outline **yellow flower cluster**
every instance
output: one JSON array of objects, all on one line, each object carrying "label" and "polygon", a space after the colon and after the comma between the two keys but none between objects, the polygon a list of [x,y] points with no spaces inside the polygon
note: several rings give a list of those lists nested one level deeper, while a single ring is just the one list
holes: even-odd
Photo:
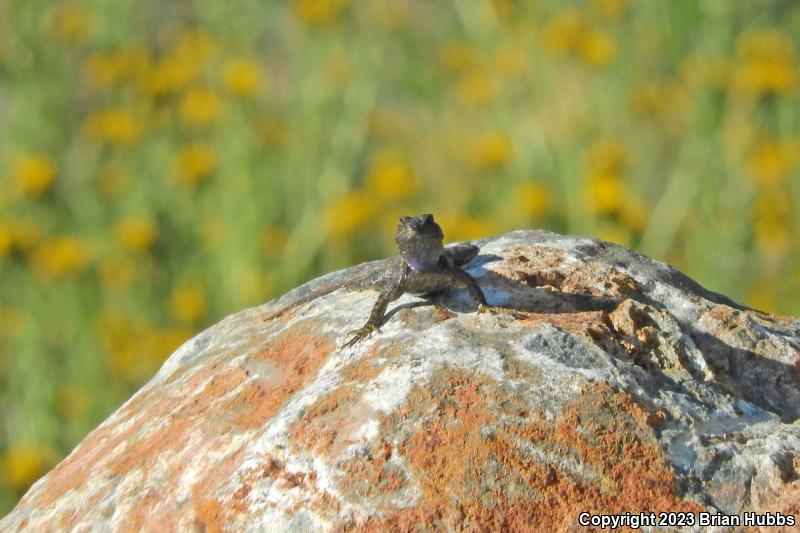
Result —
[{"label": "yellow flower cluster", "polygon": [[189,325],[198,323],[206,317],[207,311],[206,297],[202,288],[199,284],[194,283],[188,284],[179,285],[170,296],[169,302],[171,314],[178,322]]},{"label": "yellow flower cluster", "polygon": [[34,198],[42,195],[51,185],[56,173],[56,167],[52,159],[43,154],[29,154],[18,159],[14,167],[13,172],[14,180],[19,190],[26,196]]},{"label": "yellow flower cluster", "polygon": [[180,103],[180,117],[186,127],[193,128],[197,128],[201,129],[210,126],[217,118],[220,112],[221,102],[215,92],[205,87],[192,87],[183,96]]},{"label": "yellow flower cluster", "polygon": [[85,127],[91,138],[101,144],[107,144],[130,149],[140,141],[144,133],[141,120],[136,117],[131,110],[119,108],[104,108],[95,110],[87,117]]},{"label": "yellow flower cluster", "polygon": [[600,233],[603,238],[625,245],[631,245],[632,235],[640,233],[647,223],[648,213],[641,201],[628,186],[625,179],[625,169],[631,156],[619,140],[612,138],[603,138],[592,144],[587,155],[585,171],[586,183],[586,196],[588,207],[600,216]]},{"label": "yellow flower cluster", "polygon": [[152,374],[170,353],[191,336],[192,331],[182,327],[164,328],[157,328],[133,317],[114,313],[105,313],[99,317],[96,325],[97,333],[109,364],[109,369],[114,377],[127,382],[136,383]]},{"label": "yellow flower cluster", "polygon": [[15,442],[6,449],[0,464],[0,475],[7,485],[18,491],[24,490],[45,473],[48,468],[56,461],[56,452],[48,446],[26,442]]},{"label": "yellow flower cluster", "polygon": [[[374,155],[362,188],[352,191],[330,207],[326,216],[328,231],[333,237],[348,237],[357,230],[365,227],[380,214],[380,221],[394,216],[396,203],[415,196],[419,189],[418,180],[404,155],[396,150],[383,148]],[[387,212],[392,214],[387,217]]]},{"label": "yellow flower cluster", "polygon": [[342,16],[344,11],[348,6],[350,0],[292,0],[291,4],[294,12],[299,19],[311,27],[330,26],[338,22]]},{"label": "yellow flower cluster", "polygon": [[94,24],[93,18],[87,10],[78,3],[69,2],[57,3],[52,12],[51,29],[54,35],[59,39],[66,43],[73,44],[79,44],[87,41],[90,36]]},{"label": "yellow flower cluster", "polygon": [[584,13],[577,8],[568,8],[549,20],[543,30],[542,44],[543,48],[558,57],[572,56],[590,66],[597,67],[603,66],[611,62],[616,54],[616,43],[609,33],[591,24]]},{"label": "yellow flower cluster", "polygon": [[746,97],[757,97],[767,94],[785,94],[794,89],[798,81],[798,67],[795,61],[792,39],[782,31],[775,29],[747,31],[737,41],[735,62],[733,67],[732,78],[733,88],[737,93]]},{"label": "yellow flower cluster", "polygon": [[42,232],[39,226],[31,220],[22,218],[9,218],[11,219],[0,220],[0,257],[8,256],[13,253],[18,253],[25,254],[31,251],[42,239]]},{"label": "yellow flower cluster", "polygon": [[495,170],[504,166],[509,162],[513,154],[513,150],[511,139],[505,134],[499,131],[490,131],[474,141],[470,152],[472,165],[481,170]]},{"label": "yellow flower cluster", "polygon": [[154,222],[148,218],[144,217],[128,217],[120,220],[113,226],[113,232],[116,239],[123,249],[136,252],[141,252],[149,250],[153,244],[157,236],[157,228]]},{"label": "yellow flower cluster", "polygon": [[238,57],[231,60],[226,63],[224,71],[224,81],[226,89],[232,94],[242,97],[249,97],[254,95],[258,90],[260,86],[262,76],[261,71],[255,61],[247,58]]},{"label": "yellow flower cluster", "polygon": [[216,155],[210,146],[202,142],[196,142],[185,146],[178,151],[175,165],[176,169],[175,176],[178,181],[189,186],[196,186],[205,178],[213,172],[217,163]]},{"label": "yellow flower cluster", "polygon": [[31,268],[42,280],[49,280],[62,279],[81,272],[88,262],[90,257],[89,245],[81,239],[70,235],[59,235],[44,239],[42,243],[37,246],[30,258]]},{"label": "yellow flower cluster", "polygon": [[791,174],[800,168],[800,139],[766,139],[756,146],[747,164],[748,173],[753,177],[756,185],[756,194],[752,209],[753,229],[757,245],[767,256],[774,259],[785,255],[791,250],[794,242],[792,224],[793,214],[792,197],[788,180]]}]

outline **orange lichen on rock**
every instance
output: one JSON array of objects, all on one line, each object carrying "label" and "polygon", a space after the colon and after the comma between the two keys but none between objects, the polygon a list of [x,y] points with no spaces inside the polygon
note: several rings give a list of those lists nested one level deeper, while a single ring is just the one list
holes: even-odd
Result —
[{"label": "orange lichen on rock", "polygon": [[602,326],[606,324],[605,313],[601,311],[581,311],[583,312],[563,313],[537,313],[531,312],[525,313],[521,321],[527,326],[532,326],[540,324],[549,324],[569,332],[574,333],[591,340],[590,330]]},{"label": "orange lichen on rock", "polygon": [[267,385],[254,380],[248,383],[241,392],[229,401],[229,407],[236,412],[234,422],[239,426],[245,428],[256,428],[262,426],[283,404],[291,396],[315,377],[333,349],[334,345],[330,339],[311,334],[301,328],[282,335],[270,345],[253,357],[253,361],[266,361],[275,365],[277,377]]},{"label": "orange lichen on rock", "polygon": [[[316,375],[333,346],[329,340],[315,336],[301,326],[288,332],[254,356],[253,360],[268,361],[274,371],[269,380],[254,378],[244,368],[228,363],[236,353],[220,354],[216,361],[207,362],[194,372],[182,370],[173,374],[158,387],[146,388],[118,411],[115,416],[87,437],[75,452],[50,473],[42,490],[36,493],[36,505],[47,505],[84,484],[89,477],[110,476],[123,478],[139,471],[125,486],[131,497],[145,492],[152,482],[151,476],[167,458],[178,466],[169,470],[167,480],[160,474],[159,483],[177,483],[192,464],[195,457],[208,457],[208,451],[224,450],[192,485],[192,500],[198,523],[210,531],[223,529],[226,515],[215,491],[239,467],[238,450],[229,444],[234,435],[260,426],[276,412],[290,396]],[[176,519],[168,512],[158,512],[167,502],[161,499],[150,506],[134,506],[125,520],[133,528],[166,527]]]},{"label": "orange lichen on rock", "polygon": [[[680,499],[675,493],[675,476],[665,462],[648,420],[648,411],[634,402],[628,395],[603,384],[588,384],[554,422],[531,414],[523,396],[487,376],[464,370],[442,369],[425,385],[416,387],[408,396],[405,421],[396,414],[387,416],[382,422],[383,447],[393,439],[399,440],[398,451],[410,465],[409,477],[423,493],[416,506],[387,512],[381,517],[370,517],[364,524],[350,523],[344,529],[374,531],[401,530],[413,524],[430,529],[494,531],[499,530],[528,531],[560,530],[576,525],[579,512],[620,513],[631,510],[664,511],[697,511],[703,507]],[[354,471],[353,479],[364,473],[374,478],[386,463],[377,452],[371,462]]]},{"label": "orange lichen on rock", "polygon": [[330,393],[319,399],[309,407],[299,421],[295,423],[291,433],[292,441],[302,449],[328,455],[335,455],[350,442],[350,436],[355,431],[365,422],[370,413],[368,408],[359,402],[360,395],[353,386],[346,385],[335,389]]},{"label": "orange lichen on rock", "polygon": [[366,383],[378,376],[381,370],[380,366],[375,361],[372,353],[377,348],[373,347],[370,351],[370,355],[361,357],[342,368],[340,374],[344,382],[349,382]]},{"label": "orange lichen on rock", "polygon": [[510,254],[502,271],[509,279],[521,282],[530,287],[549,287],[562,293],[589,295],[599,297],[625,297],[642,293],[636,280],[613,267],[599,263],[589,265],[565,260],[566,254],[562,250],[545,247],[518,246],[509,250]]},{"label": "orange lichen on rock", "polygon": [[338,461],[336,465],[340,473],[340,488],[343,495],[348,498],[355,500],[359,500],[363,498],[381,498],[378,506],[382,512],[392,511],[393,507],[387,499],[411,484],[408,474],[402,466],[391,461],[395,453],[394,446],[384,439],[380,439],[367,449]]}]

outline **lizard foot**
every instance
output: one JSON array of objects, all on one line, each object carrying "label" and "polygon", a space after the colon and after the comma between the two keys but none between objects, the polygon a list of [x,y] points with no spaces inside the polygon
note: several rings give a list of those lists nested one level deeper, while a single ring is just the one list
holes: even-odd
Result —
[{"label": "lizard foot", "polygon": [[371,333],[375,331],[379,331],[378,327],[371,324],[367,324],[360,329],[349,332],[348,335],[353,335],[347,342],[343,344],[342,348],[352,347],[353,346],[362,340],[368,337]]}]

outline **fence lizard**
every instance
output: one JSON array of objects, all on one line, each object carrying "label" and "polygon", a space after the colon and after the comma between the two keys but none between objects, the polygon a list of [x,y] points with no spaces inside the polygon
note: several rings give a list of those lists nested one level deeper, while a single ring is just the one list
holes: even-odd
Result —
[{"label": "fence lizard", "polygon": [[348,334],[352,336],[342,347],[352,347],[378,329],[383,321],[388,304],[406,293],[431,298],[451,287],[465,290],[476,304],[479,312],[493,312],[502,309],[488,305],[482,291],[474,279],[460,268],[469,263],[478,253],[479,247],[472,244],[443,246],[443,232],[431,213],[417,216],[400,217],[395,238],[399,251],[398,256],[368,264],[352,278],[346,281],[324,283],[295,298],[287,296],[289,301],[265,317],[265,321],[281,315],[289,309],[330,293],[338,289],[350,291],[377,290],[379,295],[364,326]]}]

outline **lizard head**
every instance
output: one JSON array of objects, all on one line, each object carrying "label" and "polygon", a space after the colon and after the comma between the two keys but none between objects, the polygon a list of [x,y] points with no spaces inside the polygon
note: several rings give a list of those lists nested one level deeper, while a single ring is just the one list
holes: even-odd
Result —
[{"label": "lizard head", "polygon": [[443,232],[440,226],[435,222],[432,214],[424,214],[417,216],[410,216],[400,217],[396,233],[396,242],[399,244],[410,239],[427,239],[443,241]]},{"label": "lizard head", "polygon": [[424,215],[401,217],[399,220],[396,233],[396,242],[401,254],[407,263],[415,270],[425,270],[436,266],[443,249],[443,232],[441,228],[435,221],[432,214],[422,214]]}]

